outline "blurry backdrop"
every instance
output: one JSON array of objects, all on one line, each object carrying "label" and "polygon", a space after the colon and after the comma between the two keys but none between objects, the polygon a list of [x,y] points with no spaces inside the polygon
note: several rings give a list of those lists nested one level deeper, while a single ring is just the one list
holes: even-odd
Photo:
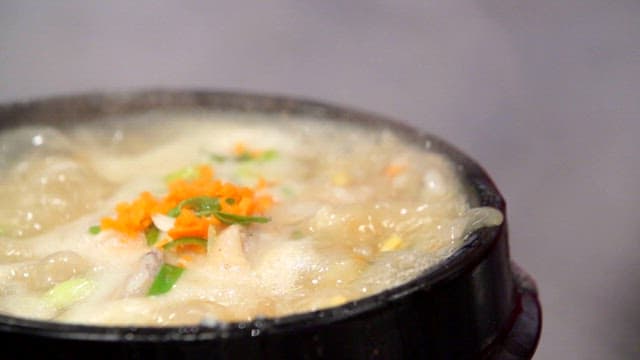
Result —
[{"label": "blurry backdrop", "polygon": [[479,160],[493,176],[508,200],[512,257],[537,279],[544,311],[544,329],[536,359],[628,359],[640,357],[640,218],[640,146],[636,140],[640,132],[640,4],[637,0],[441,1],[408,0],[396,1],[201,1],[1,1],[0,6],[0,102],[98,90],[125,90],[155,87],[230,89],[296,95],[371,110],[418,125],[449,140]]}]

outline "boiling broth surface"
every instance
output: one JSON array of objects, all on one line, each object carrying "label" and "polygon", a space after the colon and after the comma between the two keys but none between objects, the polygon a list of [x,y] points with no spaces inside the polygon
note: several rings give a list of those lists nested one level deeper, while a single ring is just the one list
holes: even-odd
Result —
[{"label": "boiling broth surface", "polygon": [[[502,214],[495,209],[472,207],[453,165],[443,156],[409,143],[389,130],[364,128],[327,121],[222,113],[147,114],[129,118],[90,122],[63,129],[47,126],[31,126],[8,130],[0,135],[0,199],[0,312],[14,316],[84,324],[157,326],[252,320],[257,317],[275,317],[336,306],[404,283],[454,253],[472,230],[502,223]],[[210,190],[218,183],[221,190]]]}]

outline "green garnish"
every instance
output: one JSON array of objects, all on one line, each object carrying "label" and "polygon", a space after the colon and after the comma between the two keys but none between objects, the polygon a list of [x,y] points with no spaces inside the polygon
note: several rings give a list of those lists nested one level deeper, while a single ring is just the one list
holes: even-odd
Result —
[{"label": "green garnish", "polygon": [[179,215],[182,208],[185,207],[190,208],[194,210],[197,216],[206,216],[215,215],[216,212],[220,210],[219,198],[204,196],[199,197],[195,197],[183,200],[176,207],[172,209],[168,212],[168,216],[175,217]]},{"label": "green garnish", "polygon": [[232,205],[235,203],[235,199],[231,198],[226,198],[225,201],[227,204]]},{"label": "green garnish", "polygon": [[270,218],[265,217],[253,216],[245,216],[227,213],[222,212],[218,211],[214,215],[221,221],[227,224],[240,224],[245,225],[251,223],[266,223],[270,221]]},{"label": "green garnish", "polygon": [[249,161],[254,159],[254,157],[248,152],[244,152],[236,157],[235,160],[239,162]]},{"label": "green garnish", "polygon": [[258,154],[254,154],[248,151],[246,151],[232,157],[218,154],[211,154],[210,157],[212,161],[220,163],[230,160],[238,162],[242,162],[253,161],[263,162],[270,161],[276,159],[279,155],[277,151],[273,149],[269,149]]},{"label": "green garnish", "polygon": [[95,235],[99,234],[101,231],[101,227],[98,225],[92,225],[94,226],[90,226],[88,230],[90,234]]},{"label": "green garnish", "polygon": [[300,230],[294,230],[290,235],[291,238],[295,240],[297,240],[302,238],[306,235]]},{"label": "green garnish", "polygon": [[249,152],[245,152],[240,154],[234,159],[239,162],[250,161],[264,162],[276,159],[278,156],[278,151],[271,149],[262,152],[258,154],[253,154]]},{"label": "green garnish", "polygon": [[164,177],[166,182],[170,182],[181,179],[184,180],[192,180],[197,178],[199,174],[199,169],[194,166],[189,166],[170,173]]},{"label": "green garnish", "polygon": [[83,278],[72,278],[56,285],[47,292],[44,296],[46,301],[57,308],[65,308],[85,298],[91,294],[95,288],[95,282],[91,280]]},{"label": "green garnish", "polygon": [[270,150],[264,151],[257,159],[261,161],[268,161],[276,159],[279,155],[277,151],[272,149]]},{"label": "green garnish", "polygon": [[168,264],[163,264],[160,270],[156,276],[147,294],[149,296],[161,295],[170,291],[183,273],[184,269],[180,267],[175,266]]},{"label": "green garnish", "polygon": [[227,159],[227,157],[223,155],[216,154],[212,154],[211,157],[212,161],[214,161],[220,163],[225,162]]},{"label": "green garnish", "polygon": [[[225,224],[240,224],[244,225],[252,223],[265,223],[270,221],[270,218],[257,216],[246,216],[233,214],[220,211],[221,207],[218,198],[204,196],[199,197],[195,197],[184,200],[168,212],[167,216],[175,217],[179,216],[182,208],[186,207],[194,210],[195,214],[200,217],[213,215],[214,216]],[[231,204],[235,203],[235,199],[228,198],[224,201],[231,205]]]},{"label": "green garnish", "polygon": [[145,237],[147,241],[147,245],[150,246],[154,245],[158,240],[159,239],[160,231],[154,224],[151,224],[145,231]]},{"label": "green garnish", "polygon": [[199,245],[205,248],[205,250],[207,246],[207,242],[205,239],[194,237],[183,237],[185,238],[180,238],[172,241],[168,243],[163,246],[163,249],[168,250],[174,249],[175,248],[179,246],[190,245]]}]

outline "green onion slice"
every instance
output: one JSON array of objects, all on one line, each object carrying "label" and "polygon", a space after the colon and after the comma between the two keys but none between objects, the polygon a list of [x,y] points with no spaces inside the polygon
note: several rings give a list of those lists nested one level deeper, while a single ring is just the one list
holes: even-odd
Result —
[{"label": "green onion slice", "polygon": [[145,237],[147,241],[147,245],[150,246],[154,245],[158,240],[159,239],[160,231],[154,224],[151,224],[145,231]]},{"label": "green onion slice", "polygon": [[[195,197],[184,200],[168,212],[168,216],[175,217],[179,216],[181,209],[185,207],[193,209],[198,217],[213,215],[225,224],[239,224],[246,225],[252,223],[266,223],[270,221],[270,218],[257,216],[246,216],[233,214],[220,211],[221,207],[218,198],[204,196],[199,197]],[[231,204],[235,201],[229,197],[225,201],[230,204]]]},{"label": "green onion slice", "polygon": [[163,246],[163,249],[168,250],[170,250],[180,246],[189,245],[199,245],[205,248],[206,250],[207,246],[207,242],[205,239],[194,237],[183,237],[185,238],[180,238],[172,241],[168,243]]},{"label": "green onion slice", "polygon": [[190,208],[194,210],[197,216],[209,216],[220,210],[219,198],[204,196],[200,196],[183,200],[175,207],[169,211],[167,215],[173,217],[179,216],[181,209],[184,207]]},{"label": "green onion slice", "polygon": [[171,182],[177,180],[192,180],[197,178],[199,174],[199,169],[195,166],[189,166],[170,173],[164,177],[166,182]]},{"label": "green onion slice", "polygon": [[225,162],[227,159],[227,157],[223,155],[217,154],[211,154],[211,160],[220,163]]},{"label": "green onion slice", "polygon": [[84,299],[90,295],[94,290],[96,286],[95,282],[91,280],[83,278],[73,278],[57,284],[47,292],[45,293],[44,298],[48,303],[58,308],[64,308]]},{"label": "green onion slice", "polygon": [[270,221],[270,218],[266,217],[252,216],[246,216],[227,213],[219,211],[213,214],[221,221],[227,224],[240,224],[244,225],[252,223],[266,223]]},{"label": "green onion slice", "polygon": [[183,273],[184,269],[180,267],[175,266],[168,264],[163,264],[155,279],[150,288],[147,294],[149,296],[161,295],[170,291]]}]

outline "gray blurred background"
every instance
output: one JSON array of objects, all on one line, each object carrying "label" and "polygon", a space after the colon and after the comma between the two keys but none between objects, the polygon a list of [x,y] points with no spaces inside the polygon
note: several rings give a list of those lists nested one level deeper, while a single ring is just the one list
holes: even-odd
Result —
[{"label": "gray blurred background", "polygon": [[544,313],[544,328],[536,359],[640,359],[640,190],[640,147],[636,140],[640,131],[640,1],[545,0],[531,1],[296,1],[121,1],[99,2],[65,0],[61,1],[1,1],[0,6],[0,102],[96,90],[125,90],[155,87],[233,89],[302,96],[366,109],[407,121],[442,136],[474,156],[492,174],[508,200],[512,257],[537,279]]}]

